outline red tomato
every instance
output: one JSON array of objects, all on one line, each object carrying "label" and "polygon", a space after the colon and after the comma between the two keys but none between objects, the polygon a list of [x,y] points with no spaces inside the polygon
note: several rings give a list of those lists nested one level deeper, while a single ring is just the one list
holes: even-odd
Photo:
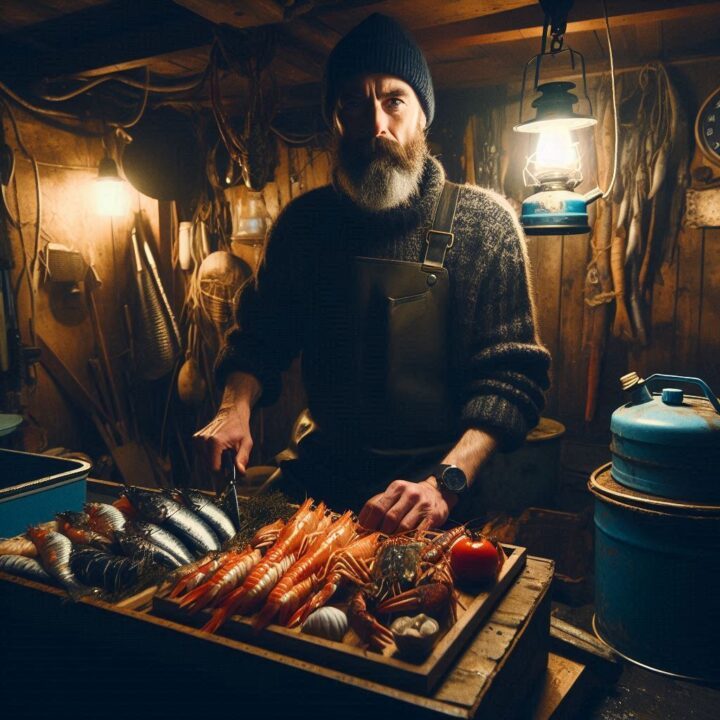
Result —
[{"label": "red tomato", "polygon": [[490,539],[481,535],[462,536],[451,548],[450,561],[451,567],[457,580],[462,584],[476,585],[489,584],[496,580],[504,560],[504,554],[497,544]]}]

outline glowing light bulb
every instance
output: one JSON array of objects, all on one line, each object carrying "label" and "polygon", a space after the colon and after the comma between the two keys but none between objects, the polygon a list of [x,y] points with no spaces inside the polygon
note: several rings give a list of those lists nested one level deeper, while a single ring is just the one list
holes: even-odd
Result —
[{"label": "glowing light bulb", "polygon": [[105,157],[100,161],[98,176],[94,182],[95,205],[96,213],[106,217],[121,217],[127,215],[130,205],[130,198],[127,183],[120,178],[115,162],[110,158]]}]

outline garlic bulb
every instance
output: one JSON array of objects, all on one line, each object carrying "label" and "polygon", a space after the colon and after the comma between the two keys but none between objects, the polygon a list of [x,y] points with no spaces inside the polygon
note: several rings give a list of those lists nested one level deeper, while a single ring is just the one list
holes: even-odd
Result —
[{"label": "garlic bulb", "polygon": [[397,647],[400,654],[410,660],[421,661],[426,657],[432,648],[440,632],[439,622],[423,613],[413,617],[405,616],[397,618],[390,627]]},{"label": "garlic bulb", "polygon": [[348,629],[348,620],[346,614],[338,608],[330,606],[320,608],[311,614],[305,621],[302,626],[301,631],[308,634],[338,642],[341,642]]}]

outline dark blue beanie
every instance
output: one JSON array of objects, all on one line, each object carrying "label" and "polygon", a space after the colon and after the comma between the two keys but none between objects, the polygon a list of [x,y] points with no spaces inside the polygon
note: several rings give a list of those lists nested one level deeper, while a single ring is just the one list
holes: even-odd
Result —
[{"label": "dark blue beanie", "polygon": [[408,83],[415,91],[426,117],[426,127],[433,121],[435,104],[432,80],[426,59],[417,44],[395,20],[379,13],[371,15],[353,29],[339,41],[329,56],[325,68],[322,89],[322,108],[325,121],[331,126],[336,102],[343,83],[355,75],[380,74],[396,76]]}]

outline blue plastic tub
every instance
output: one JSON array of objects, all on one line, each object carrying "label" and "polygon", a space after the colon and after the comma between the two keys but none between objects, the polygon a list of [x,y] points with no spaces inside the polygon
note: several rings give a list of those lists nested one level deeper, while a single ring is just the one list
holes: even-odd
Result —
[{"label": "blue plastic tub", "polygon": [[54,519],[55,513],[67,510],[81,510],[86,500],[86,479],[91,466],[86,462],[36,454],[0,449],[0,537],[10,537],[26,531],[29,526]]}]

